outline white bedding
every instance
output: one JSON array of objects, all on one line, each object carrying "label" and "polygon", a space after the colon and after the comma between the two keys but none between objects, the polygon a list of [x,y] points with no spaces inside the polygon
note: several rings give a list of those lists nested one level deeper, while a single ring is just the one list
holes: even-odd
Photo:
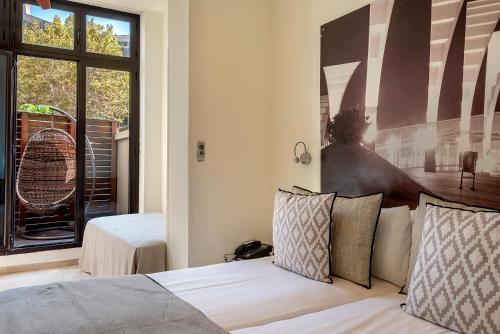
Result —
[{"label": "white bedding", "polygon": [[378,334],[396,333],[407,334],[413,333],[431,334],[452,333],[452,332],[426,321],[417,318],[407,314],[400,308],[400,304],[405,302],[406,295],[392,294],[367,299],[317,312],[308,314],[291,319],[280,321],[257,327],[233,331],[232,334],[273,334],[277,333],[296,334]]},{"label": "white bedding", "polygon": [[399,288],[392,284],[378,279],[372,279],[372,289],[368,289],[339,278],[334,278],[334,284],[328,284],[315,281],[277,267],[272,262],[272,257],[254,260],[237,262],[147,275],[154,280],[207,315],[215,323],[227,330],[232,330],[261,325],[276,321],[290,318],[371,297],[397,292]]},{"label": "white bedding", "polygon": [[166,217],[161,214],[131,214],[126,215],[103,217],[90,220],[86,225],[79,264],[81,270],[90,273],[96,277],[103,277],[141,273],[143,274],[164,271],[166,263]]}]

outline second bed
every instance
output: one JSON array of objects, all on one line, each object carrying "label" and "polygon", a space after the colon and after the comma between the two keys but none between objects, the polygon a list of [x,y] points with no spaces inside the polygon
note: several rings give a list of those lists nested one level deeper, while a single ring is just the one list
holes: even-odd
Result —
[{"label": "second bed", "polygon": [[277,267],[272,262],[272,257],[260,259],[223,264],[165,272],[147,275],[152,279],[179,297],[203,312],[208,318],[223,328],[229,331],[267,324],[276,321],[288,319],[369,298],[398,292],[400,288],[388,282],[372,277],[372,288],[368,289],[340,278],[334,278],[333,284],[329,284],[315,281]]}]

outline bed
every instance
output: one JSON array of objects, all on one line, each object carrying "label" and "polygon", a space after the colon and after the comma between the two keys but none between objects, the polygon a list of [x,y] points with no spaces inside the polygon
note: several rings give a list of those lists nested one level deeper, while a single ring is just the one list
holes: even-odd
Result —
[{"label": "bed", "polygon": [[372,297],[398,292],[400,288],[388,282],[374,278],[372,289],[368,289],[340,278],[334,278],[333,284],[327,284],[309,279],[275,266],[271,257],[261,259],[220,264],[204,267],[179,270],[148,275],[152,279],[182,299],[200,310],[211,320],[226,330],[233,330],[260,325],[276,321],[290,318]]},{"label": "bed", "polygon": [[[369,298],[397,292],[399,287],[379,279],[374,279],[372,290],[341,279],[334,278],[334,284],[327,284],[309,279],[274,266],[272,257],[258,259],[145,275],[134,275],[69,282],[56,283],[44,286],[23,288],[0,293],[0,324],[3,320],[18,333],[76,333],[87,325],[98,331],[111,327],[110,333],[133,333],[138,330],[138,324],[146,324],[142,333],[162,333],[167,329],[172,333],[185,333],[187,326],[191,333],[218,333],[269,324]],[[182,330],[170,331],[171,326],[175,325],[177,314],[181,317]],[[30,313],[32,321],[26,323],[21,315]],[[65,320],[64,325],[56,321],[61,314]],[[196,318],[196,323],[191,326],[186,325]],[[128,331],[122,332],[124,325]],[[167,317],[167,324],[162,318]],[[61,312],[54,311],[62,308]]]},{"label": "bed", "polygon": [[79,263],[80,269],[96,277],[104,277],[121,275],[154,273],[166,270],[166,217],[161,214],[152,213],[150,214],[135,214],[104,217],[93,219],[88,222],[85,231]]},{"label": "bed", "polygon": [[354,333],[359,334],[416,333],[434,334],[455,333],[446,329],[407,314],[399,306],[406,301],[406,296],[399,294],[390,294],[370,298],[321,311],[312,313],[286,320],[275,322],[260,326],[233,331],[232,334],[269,334],[273,333],[302,334],[341,334]]}]

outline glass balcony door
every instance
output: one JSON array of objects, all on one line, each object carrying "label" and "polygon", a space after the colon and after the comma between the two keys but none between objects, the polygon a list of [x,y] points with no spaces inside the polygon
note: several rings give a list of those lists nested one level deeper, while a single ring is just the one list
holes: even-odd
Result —
[{"label": "glass balcony door", "polygon": [[58,244],[75,244],[76,216],[75,208],[76,198],[77,160],[77,73],[78,63],[73,61],[21,55],[17,55],[16,126],[16,150],[15,171],[16,197],[14,221],[14,248],[22,248]]}]

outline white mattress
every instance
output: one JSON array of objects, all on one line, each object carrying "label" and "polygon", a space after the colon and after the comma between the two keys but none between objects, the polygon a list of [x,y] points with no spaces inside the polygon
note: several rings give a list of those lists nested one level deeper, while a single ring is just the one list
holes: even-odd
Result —
[{"label": "white mattress", "polygon": [[82,271],[90,273],[94,276],[101,277],[141,273],[143,274],[164,271],[166,263],[166,217],[161,214],[130,214],[97,218],[89,221],[86,225],[79,264]]},{"label": "white mattress", "polygon": [[272,262],[272,257],[254,260],[237,262],[153,274],[148,276],[175,294],[203,312],[215,323],[227,330],[232,330],[255,326],[290,318],[371,297],[397,292],[399,288],[385,281],[373,279],[372,289],[368,289],[342,279],[334,278],[334,284],[328,284],[315,281],[276,267]]},{"label": "white mattress", "polygon": [[257,327],[233,331],[232,334],[273,334],[277,333],[296,334],[388,334],[407,334],[414,333],[431,334],[452,333],[452,332],[426,321],[417,318],[407,314],[400,308],[400,304],[405,302],[407,296],[396,294],[375,297],[313,313],[287,320],[280,321]]}]

